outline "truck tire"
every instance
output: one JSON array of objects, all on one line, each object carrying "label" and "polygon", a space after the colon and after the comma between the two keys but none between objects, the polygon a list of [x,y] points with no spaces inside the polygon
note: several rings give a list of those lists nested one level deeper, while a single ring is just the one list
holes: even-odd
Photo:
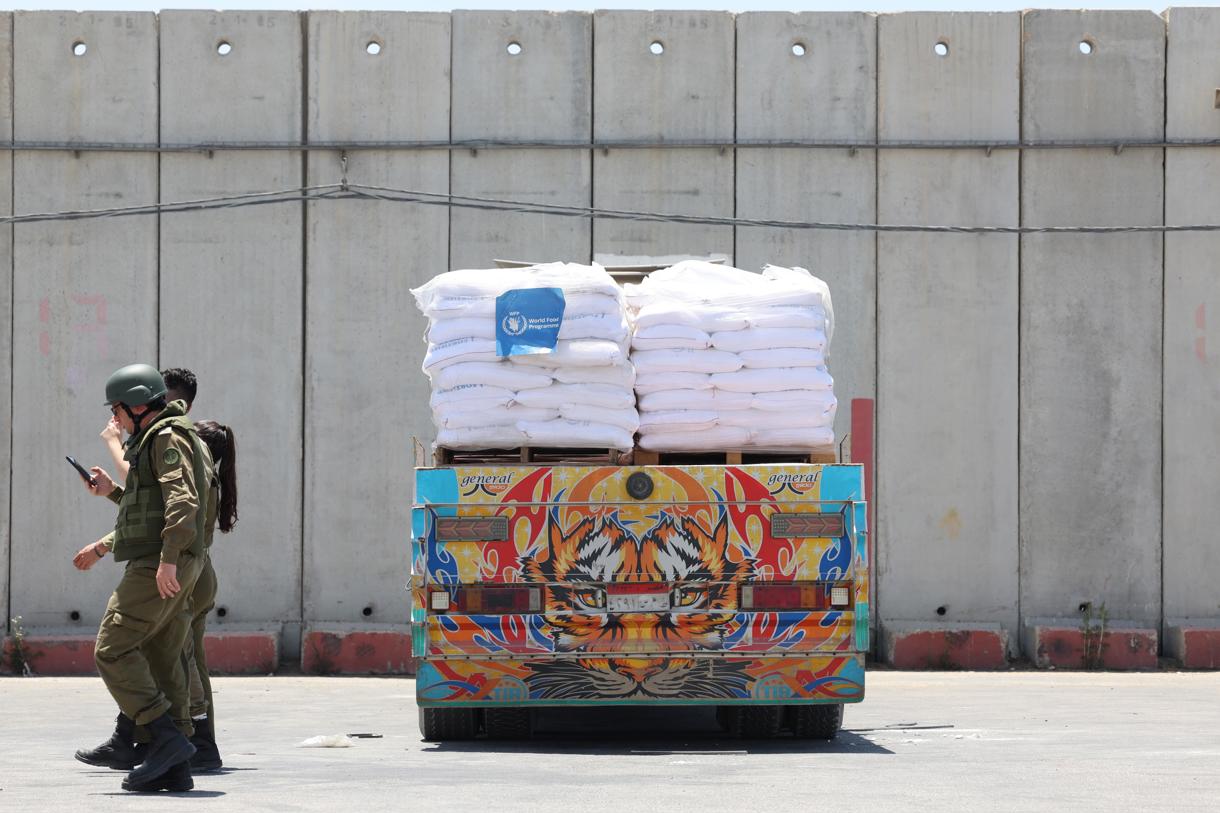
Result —
[{"label": "truck tire", "polygon": [[731,735],[743,739],[766,739],[775,737],[779,733],[782,716],[782,708],[778,706],[761,706],[738,706],[722,707],[725,727]]},{"label": "truck tire", "polygon": [[829,740],[834,739],[841,727],[843,715],[843,704],[822,704],[820,705],[804,705],[791,708],[791,725],[794,736],[798,738]]},{"label": "truck tire", "polygon": [[437,742],[452,740],[472,740],[477,734],[477,713],[475,709],[465,708],[447,708],[419,707],[418,712],[419,727],[423,740]]},{"label": "truck tire", "polygon": [[528,739],[531,735],[531,717],[529,708],[488,708],[483,710],[483,721],[485,733],[489,739],[506,740]]}]

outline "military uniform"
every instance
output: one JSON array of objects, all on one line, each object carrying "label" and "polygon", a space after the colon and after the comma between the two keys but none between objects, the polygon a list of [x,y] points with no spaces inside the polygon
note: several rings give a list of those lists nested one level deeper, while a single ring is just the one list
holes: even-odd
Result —
[{"label": "military uniform", "polygon": [[[191,733],[186,680],[180,656],[190,625],[190,598],[203,567],[207,498],[211,472],[211,457],[186,416],[183,402],[172,402],[148,427],[129,438],[125,457],[131,465],[124,485],[109,496],[120,506],[115,530],[107,541],[116,561],[127,562],[123,577],[109,602],[96,638],[95,659],[98,671],[124,715],[141,726],[172,710],[176,725],[186,736]],[[162,600],[155,581],[159,564],[176,564],[179,593]]]}]

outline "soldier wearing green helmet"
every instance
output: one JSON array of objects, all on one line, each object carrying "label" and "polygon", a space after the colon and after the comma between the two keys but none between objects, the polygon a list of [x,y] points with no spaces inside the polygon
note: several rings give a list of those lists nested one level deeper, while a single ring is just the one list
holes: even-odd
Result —
[{"label": "soldier wearing green helmet", "polygon": [[[77,759],[92,764],[131,770],[121,786],[130,791],[183,791],[193,788],[189,760],[196,749],[187,738],[192,732],[189,713],[176,721],[171,715],[172,699],[186,696],[186,676],[179,659],[189,628],[189,597],[202,569],[208,488],[213,461],[185,413],[183,402],[166,403],[166,386],[159,371],[146,364],[132,364],[115,371],[106,382],[106,404],[128,435],[124,456],[130,467],[123,487],[116,485],[103,469],[94,466],[92,492],[116,502],[119,508],[114,531],[93,546],[98,560],[112,549],[115,561],[126,562],[125,571],[108,604],[95,644],[95,661],[100,675],[121,710],[112,737],[94,750],[76,752]],[[133,734],[136,726],[145,726],[152,741],[137,750]]]}]

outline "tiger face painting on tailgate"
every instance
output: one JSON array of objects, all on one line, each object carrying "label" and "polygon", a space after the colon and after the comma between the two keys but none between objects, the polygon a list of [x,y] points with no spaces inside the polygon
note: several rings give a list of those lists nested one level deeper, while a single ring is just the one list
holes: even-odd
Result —
[{"label": "tiger face painting on tailgate", "polygon": [[[646,499],[633,499],[625,489],[626,468],[573,466],[419,470],[413,533],[413,616],[416,654],[423,658],[417,681],[420,703],[487,705],[501,704],[752,702],[852,702],[863,697],[863,657],[868,635],[867,549],[859,467],[770,464],[764,466],[648,467],[653,490]],[[503,518],[497,539],[438,538],[437,525],[489,517]],[[831,536],[800,536],[775,525],[774,517],[808,517],[811,513],[841,517]]]}]

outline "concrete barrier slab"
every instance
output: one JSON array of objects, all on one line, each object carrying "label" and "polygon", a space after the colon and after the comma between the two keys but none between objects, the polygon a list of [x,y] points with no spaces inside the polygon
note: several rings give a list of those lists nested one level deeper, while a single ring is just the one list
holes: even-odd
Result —
[{"label": "concrete barrier slab", "polygon": [[1165,22],[1151,11],[1035,10],[1023,14],[1022,136],[1030,142],[1079,139],[1162,139],[1164,121]]},{"label": "concrete barrier slab", "polygon": [[[1072,617],[1084,603],[1155,629],[1161,616],[1162,296],[1163,236],[1150,234],[1031,234],[1022,236],[1020,440],[1021,606],[1024,617]],[[1035,140],[1162,137],[1164,124],[1164,23],[1147,12],[1032,12],[1026,15],[1023,60],[1024,138]],[[1048,149],[1028,151],[1022,158],[1022,225],[1160,225],[1163,221],[1162,150]],[[1080,42],[1091,43],[1092,53],[1081,53]]]},{"label": "concrete barrier slab", "polygon": [[[923,636],[889,640],[895,657],[905,664],[934,655],[964,663],[1002,665],[1005,651],[993,652],[998,641],[1015,646],[1018,636],[1016,568],[1018,559],[1017,511],[1018,241],[1014,235],[878,234],[878,433],[877,544],[878,612],[883,629],[895,618],[962,632],[999,627],[1003,638],[964,635],[960,640]],[[879,21],[879,138],[883,141],[1014,140],[1018,137],[1020,16],[1016,14],[912,14],[884,16]],[[1019,157],[1012,151],[888,149],[878,157],[878,213],[882,224],[1016,226],[1019,218]]]},{"label": "concrete barrier slab", "polygon": [[[733,15],[721,12],[633,12],[599,11],[594,14],[594,134],[597,141],[732,141],[734,136]],[[593,158],[594,205],[599,208],[690,215],[733,216],[734,163],[732,150],[709,149],[621,150],[596,151]],[[594,255],[723,255],[733,260],[733,227],[630,221],[599,220],[594,223],[593,248]]]},{"label": "concrete barrier slab", "polygon": [[[429,443],[434,432],[428,408],[429,386],[421,371],[426,324],[409,291],[447,268],[449,215],[443,207],[364,200],[309,203],[306,210],[305,379],[304,615],[307,621],[391,622],[408,617],[408,555],[412,435]],[[450,40],[449,15],[431,14],[311,12],[310,16],[308,138],[313,141],[446,140],[449,131],[448,72]],[[350,183],[402,189],[447,190],[450,160],[444,151],[349,151],[347,173]],[[332,183],[342,170],[337,152],[315,151],[308,155],[310,184]],[[377,55],[367,53],[370,41],[382,46]],[[389,97],[410,100],[408,104],[384,104]]]},{"label": "concrete barrier slab", "polygon": [[[1215,529],[1220,526],[1220,502],[1214,498],[1220,487],[1220,368],[1220,287],[1216,283],[1220,234],[1199,232],[1165,234],[1164,313],[1164,407],[1163,614],[1170,618],[1217,618],[1220,611],[1215,585],[1220,577],[1220,546],[1215,545]],[[1216,107],[1220,76],[1220,54],[1214,44],[1220,33],[1220,9],[1172,9],[1169,13],[1166,135],[1172,139],[1216,138],[1220,133],[1220,111]],[[1165,157],[1165,215],[1167,225],[1185,225],[1220,222],[1220,193],[1214,181],[1220,171],[1220,148],[1167,149]],[[1209,632],[1166,629],[1166,643],[1183,662],[1207,663]]]},{"label": "concrete barrier slab", "polygon": [[[141,360],[156,362],[157,242],[154,217],[27,223],[15,229],[13,251],[12,390],[12,457],[21,474],[11,484],[12,504],[9,615],[21,616],[27,630],[66,625],[76,611],[82,629],[94,629],[119,574],[106,563],[85,575],[72,568],[71,556],[115,527],[115,505],[87,494],[81,482],[62,459],[65,454],[115,470],[97,435],[111,416],[103,405],[106,376],[122,365]],[[157,26],[153,14],[22,12],[13,15],[13,135],[17,141],[157,141]],[[109,208],[155,203],[157,196],[156,154],[20,151],[13,158],[13,209],[22,213]],[[87,48],[82,56],[73,55],[74,43]]]},{"label": "concrete barrier slab", "polygon": [[[579,12],[457,12],[453,13],[453,99],[452,136],[455,141],[481,140],[588,143],[592,136],[592,15]],[[458,196],[583,207],[592,203],[591,160],[587,150],[516,150],[455,151],[452,156],[452,192]],[[591,225],[587,219],[520,213],[505,213],[458,207],[453,210],[450,237],[452,268],[491,268],[493,259],[589,261]]]},{"label": "concrete barrier slab", "polygon": [[[13,267],[13,226],[0,226],[0,321],[11,326],[9,331],[0,330],[0,606],[5,614],[0,620],[0,635],[8,629],[9,560],[10,556],[9,510],[12,428],[11,417],[12,383]],[[12,70],[0,79],[0,139],[12,140]],[[12,152],[0,150],[0,215],[12,215]],[[0,17],[0,64],[12,65],[12,13],[2,13]],[[6,197],[2,190],[9,190]]]},{"label": "concrete barrier slab", "polygon": [[[188,367],[199,375],[200,387],[192,418],[213,418],[232,427],[237,440],[242,518],[231,536],[218,535],[213,550],[220,586],[218,600],[230,622],[299,621],[301,606],[303,208],[297,205],[278,205],[161,217],[160,359],[163,365]],[[302,125],[302,37],[297,13],[227,13],[165,11],[161,16],[162,141],[169,143],[208,141],[300,141]],[[161,195],[168,202],[301,187],[303,179],[301,154],[288,151],[225,151],[208,154],[165,154],[161,162]]]}]

